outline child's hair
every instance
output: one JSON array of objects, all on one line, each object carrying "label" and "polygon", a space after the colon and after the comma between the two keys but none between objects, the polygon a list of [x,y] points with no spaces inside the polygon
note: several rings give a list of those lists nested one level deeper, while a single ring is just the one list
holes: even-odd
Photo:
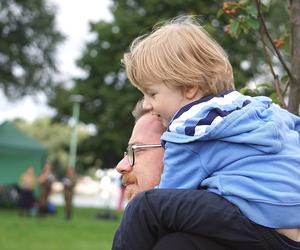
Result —
[{"label": "child's hair", "polygon": [[124,54],[123,62],[129,79],[133,85],[142,90],[146,88],[148,83],[161,83],[182,88],[187,86],[198,85],[200,90],[205,95],[216,94],[233,88],[233,77],[232,68],[225,52],[219,44],[190,16],[177,18],[154,29],[152,33],[141,36],[135,39],[130,48],[130,52]]}]

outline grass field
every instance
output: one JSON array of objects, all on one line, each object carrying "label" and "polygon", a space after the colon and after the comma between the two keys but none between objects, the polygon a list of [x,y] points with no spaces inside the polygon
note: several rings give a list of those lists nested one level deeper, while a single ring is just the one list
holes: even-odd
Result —
[{"label": "grass field", "polygon": [[96,216],[99,210],[86,208],[75,208],[74,216],[71,221],[65,221],[63,214],[63,208],[58,208],[57,214],[48,216],[44,218],[32,217],[20,217],[16,210],[0,209],[0,249],[3,250],[107,250],[111,249],[111,244],[114,233],[119,223],[120,214],[117,214],[118,220],[104,220],[96,219]]}]

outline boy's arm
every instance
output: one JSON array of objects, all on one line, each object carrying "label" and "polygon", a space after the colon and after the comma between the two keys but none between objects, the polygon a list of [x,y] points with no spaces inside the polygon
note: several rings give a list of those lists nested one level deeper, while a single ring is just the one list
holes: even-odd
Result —
[{"label": "boy's arm", "polygon": [[199,152],[194,152],[191,147],[187,144],[177,144],[168,142],[165,146],[164,163],[164,168],[158,188],[167,188],[190,189],[197,189],[204,178],[208,176],[208,174],[201,162],[201,158]]}]

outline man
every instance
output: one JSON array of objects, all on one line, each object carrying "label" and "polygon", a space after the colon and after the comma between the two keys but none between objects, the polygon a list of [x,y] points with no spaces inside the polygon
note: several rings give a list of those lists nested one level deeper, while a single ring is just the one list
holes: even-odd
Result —
[{"label": "man", "polygon": [[74,167],[70,166],[69,166],[66,171],[66,174],[62,181],[62,182],[64,186],[64,190],[65,208],[65,219],[67,220],[71,220],[72,216],[72,212],[73,208],[72,207],[72,203],[74,192],[74,190],[76,183],[77,178],[76,175]]},{"label": "man", "polygon": [[52,184],[55,179],[53,172],[52,166],[48,161],[44,166],[41,173],[38,178],[38,182],[40,186],[40,191],[38,203],[39,205],[38,212],[39,216],[44,216],[47,214],[48,210],[48,200],[51,193],[51,188]]},{"label": "man", "polygon": [[[125,194],[128,199],[132,199],[139,193],[153,188],[158,185],[163,168],[163,157],[164,151],[160,144],[160,138],[165,129],[158,117],[143,109],[142,106],[142,102],[138,102],[133,112],[132,113],[136,120],[136,123],[133,129],[131,137],[128,144],[127,152],[125,152],[124,157],[118,164],[116,168],[122,175],[123,183],[125,187]],[[167,234],[159,240],[153,249],[158,250],[175,250],[179,249],[194,250],[199,249],[222,250],[227,249],[208,238],[181,232]],[[118,249],[117,246],[118,239],[114,238],[113,249]]]},{"label": "man", "polygon": [[[129,140],[127,152],[124,154],[124,158],[119,162],[116,168],[117,171],[122,174],[122,180],[125,187],[125,194],[128,199],[132,199],[136,194],[154,187],[159,183],[163,167],[163,162],[162,162],[164,151],[160,144],[160,137],[165,129],[159,120],[158,117],[151,114],[142,109],[141,102],[138,102],[134,111],[133,112],[136,122],[130,140]],[[143,145],[143,148],[133,149],[136,145]],[[133,154],[134,156],[131,163],[132,154]]]}]

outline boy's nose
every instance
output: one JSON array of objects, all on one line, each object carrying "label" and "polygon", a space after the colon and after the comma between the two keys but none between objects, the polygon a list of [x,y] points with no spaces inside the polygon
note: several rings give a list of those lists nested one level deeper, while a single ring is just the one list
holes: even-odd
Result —
[{"label": "boy's nose", "polygon": [[152,105],[151,104],[146,97],[144,97],[143,104],[143,109],[148,110],[146,111],[151,111],[152,109]]}]

